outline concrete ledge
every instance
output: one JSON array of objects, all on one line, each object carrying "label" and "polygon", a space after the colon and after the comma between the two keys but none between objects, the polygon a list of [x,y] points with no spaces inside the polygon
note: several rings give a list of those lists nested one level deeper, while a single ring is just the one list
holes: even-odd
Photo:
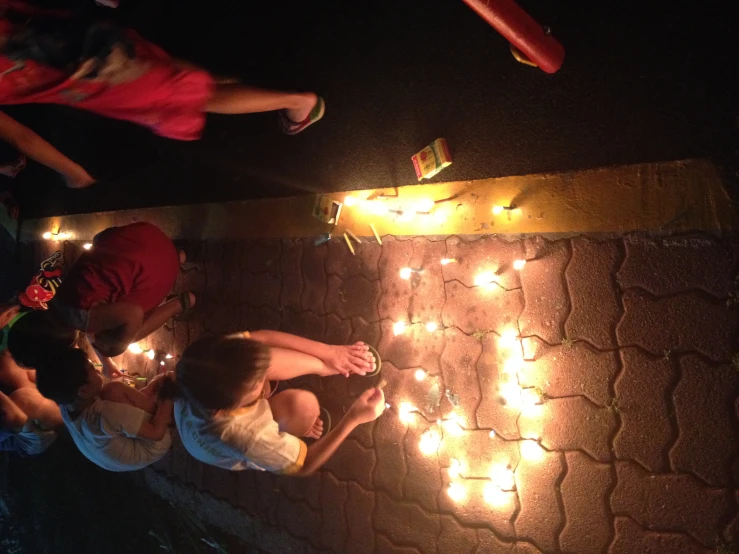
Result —
[{"label": "concrete ledge", "polygon": [[[728,194],[714,165],[704,159],[644,164],[565,173],[502,178],[327,194],[340,202],[350,195],[361,202],[354,206],[344,205],[338,226],[334,228],[315,219],[311,214],[315,197],[311,195],[277,199],[154,208],[67,216],[24,221],[21,227],[20,241],[38,240],[45,231],[72,233],[71,240],[88,240],[104,228],[144,220],[154,222],[173,238],[188,239],[218,238],[311,237],[331,231],[336,237],[349,228],[358,236],[371,236],[370,223],[383,235],[514,234],[610,234],[634,231],[681,232],[696,230],[715,232],[736,231],[739,225]],[[375,199],[385,207],[407,211],[424,198],[436,201],[432,215],[417,215],[412,221],[399,221],[396,216],[369,213],[363,199]],[[492,206],[513,206],[518,209],[494,214]]]}]

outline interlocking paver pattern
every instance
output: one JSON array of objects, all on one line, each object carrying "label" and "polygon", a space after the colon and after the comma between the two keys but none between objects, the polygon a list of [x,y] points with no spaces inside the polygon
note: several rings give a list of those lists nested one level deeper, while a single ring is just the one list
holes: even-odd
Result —
[{"label": "interlocking paver pattern", "polygon": [[[739,526],[739,372],[731,359],[737,351],[737,308],[733,304],[739,258],[739,239],[698,235],[659,238],[634,235],[604,240],[581,237],[554,240],[538,237],[516,240],[498,237],[384,238],[383,245],[364,241],[353,257],[341,240],[315,247],[310,240],[195,241],[183,245],[196,266],[181,274],[177,289],[199,291],[200,308],[187,321],[179,321],[148,339],[151,346],[178,352],[203,333],[262,328],[279,329],[334,343],[362,340],[377,346],[382,358],[389,410],[376,422],[356,430],[322,471],[310,479],[298,480],[256,472],[231,473],[203,466],[189,457],[178,441],[156,468],[218,496],[304,540],[306,552],[428,554],[487,553],[705,553],[738,539]],[[311,389],[338,419],[356,396],[379,378],[307,377],[292,384]],[[503,393],[510,380],[540,396],[542,402],[522,410]],[[521,365],[511,377],[500,336],[512,331],[520,338]],[[488,503],[484,494],[496,467],[511,468],[513,482]],[[418,443],[429,427],[444,433],[437,452],[424,455]],[[408,424],[400,421],[397,409],[404,400],[418,409]],[[465,497],[454,501],[446,490],[452,481],[465,485]],[[475,276],[492,271],[494,283],[476,287]],[[403,320],[407,330],[396,337],[392,324]],[[515,259],[529,260],[520,273],[511,267]],[[460,477],[450,475],[449,467],[461,461]],[[436,422],[456,414],[461,425]],[[399,275],[404,266],[415,270],[407,281]],[[419,367],[429,374],[422,382],[414,377]],[[427,322],[439,324],[437,331],[427,331]],[[456,259],[443,267],[440,258]]]}]

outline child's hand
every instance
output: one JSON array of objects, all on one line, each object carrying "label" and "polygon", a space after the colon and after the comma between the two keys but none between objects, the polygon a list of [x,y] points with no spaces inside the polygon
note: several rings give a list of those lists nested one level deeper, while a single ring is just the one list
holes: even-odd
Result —
[{"label": "child's hand", "polygon": [[362,342],[358,342],[353,345],[347,346],[329,346],[328,354],[323,361],[331,369],[347,377],[351,374],[356,374],[363,375],[374,370],[374,360],[367,346]]},{"label": "child's hand", "polygon": [[0,306],[0,328],[5,327],[13,318],[18,313],[20,309],[20,305],[7,305],[3,306]]},{"label": "child's hand", "polygon": [[85,170],[81,167],[73,174],[69,174],[63,175],[68,188],[73,188],[77,189],[81,188],[85,188],[95,184],[96,180]]},{"label": "child's hand", "polygon": [[378,418],[385,411],[385,400],[383,391],[378,388],[372,388],[367,390],[358,398],[354,402],[349,409],[347,415],[353,419],[358,424],[370,422]]}]

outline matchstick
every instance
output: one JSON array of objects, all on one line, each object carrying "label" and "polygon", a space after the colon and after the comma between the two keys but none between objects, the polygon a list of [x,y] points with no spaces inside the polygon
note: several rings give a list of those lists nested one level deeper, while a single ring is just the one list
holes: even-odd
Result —
[{"label": "matchstick", "polygon": [[358,243],[360,243],[362,242],[360,238],[359,238],[349,229],[346,230],[347,234]]},{"label": "matchstick", "polygon": [[355,251],[351,243],[347,234],[348,233],[344,233],[343,236],[349,249],[353,256],[354,254],[355,256]]},{"label": "matchstick", "polygon": [[382,245],[382,241],[375,227],[372,223],[369,223],[370,227],[379,245]]}]

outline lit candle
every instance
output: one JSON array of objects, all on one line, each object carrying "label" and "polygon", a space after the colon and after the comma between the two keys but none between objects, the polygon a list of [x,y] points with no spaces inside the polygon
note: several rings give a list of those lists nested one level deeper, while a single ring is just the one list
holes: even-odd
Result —
[{"label": "lit candle", "polygon": [[519,271],[523,269],[527,262],[523,259],[518,259],[520,260],[515,260],[513,263],[513,267],[514,269]]},{"label": "lit candle", "polygon": [[531,440],[524,440],[519,442],[519,447],[521,454],[526,460],[533,461],[540,461],[544,456],[544,451],[537,441]]},{"label": "lit candle", "polygon": [[450,466],[448,470],[449,477],[452,479],[456,479],[460,476],[461,468],[461,464],[459,460],[453,457],[450,461]]},{"label": "lit candle", "polygon": [[406,280],[410,279],[411,275],[412,275],[413,271],[410,267],[405,267],[400,270],[400,277],[405,280]]},{"label": "lit candle", "polygon": [[42,238],[46,240],[48,240],[52,238],[52,233],[47,231],[48,232],[43,233]]},{"label": "lit candle", "polygon": [[92,243],[86,243],[83,245],[83,249],[88,250],[90,250],[92,247],[93,246]]},{"label": "lit candle", "polygon": [[138,343],[133,343],[129,344],[128,349],[131,353],[138,354],[142,354],[143,350]]},{"label": "lit candle", "polygon": [[403,401],[405,402],[401,402],[398,408],[399,419],[404,423],[410,423],[413,419],[412,413],[418,412],[417,410],[413,405],[408,402]]},{"label": "lit candle", "polygon": [[493,482],[487,482],[483,490],[483,497],[486,503],[492,506],[497,507],[505,505],[508,501],[509,496],[505,493]]},{"label": "lit candle", "polygon": [[166,354],[166,359],[172,359],[173,357],[174,356],[170,354]]},{"label": "lit candle", "polygon": [[419,448],[424,455],[431,455],[436,453],[440,444],[441,438],[438,432],[432,429],[429,429],[422,434],[419,444]]},{"label": "lit candle", "polygon": [[487,271],[489,272],[483,272],[474,277],[474,282],[475,286],[482,286],[487,285],[495,281],[495,273]]},{"label": "lit candle", "polygon": [[457,482],[452,482],[449,486],[447,490],[448,495],[453,501],[458,502],[462,501],[466,496],[466,490],[465,486],[461,483]]},{"label": "lit candle", "polygon": [[425,380],[427,376],[427,372],[423,369],[417,369],[415,373],[415,378],[417,381],[421,381]]},{"label": "lit candle", "polygon": [[147,356],[150,360],[154,360],[155,356],[156,355],[154,350],[148,350],[146,354]]},{"label": "lit candle", "polygon": [[441,265],[445,266],[446,265],[456,262],[456,259],[452,258],[445,258],[441,259]]},{"label": "lit candle", "polygon": [[428,332],[435,332],[438,328],[438,324],[435,322],[431,321],[426,324],[426,328]]},{"label": "lit candle", "polygon": [[393,326],[393,331],[395,336],[397,336],[404,333],[406,329],[406,323],[403,321],[397,321]]},{"label": "lit candle", "polygon": [[357,200],[355,197],[351,196],[346,196],[344,199],[344,204],[349,207],[353,206],[357,204]]}]

